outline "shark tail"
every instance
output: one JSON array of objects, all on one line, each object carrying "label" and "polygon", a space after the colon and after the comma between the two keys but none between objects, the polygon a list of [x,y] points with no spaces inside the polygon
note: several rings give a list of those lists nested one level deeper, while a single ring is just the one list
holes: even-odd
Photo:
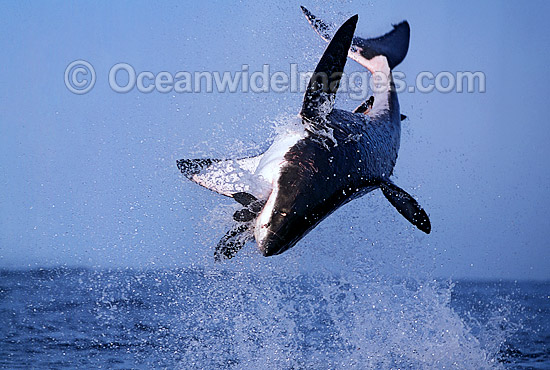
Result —
[{"label": "shark tail", "polygon": [[[348,56],[358,62],[370,70],[373,68],[370,62],[377,56],[385,56],[390,69],[393,69],[402,62],[408,53],[410,37],[410,27],[407,21],[403,21],[398,24],[393,26],[393,30],[379,37],[366,39],[356,36],[353,39],[352,44]],[[302,6],[301,8],[308,21],[317,33],[326,41],[332,40],[332,27],[311,13],[309,10]]]},{"label": "shark tail", "polygon": [[386,57],[390,68],[392,70],[404,60],[408,52],[410,37],[410,27],[407,21],[402,22],[393,26],[393,30],[382,36],[376,38],[364,39],[360,37],[355,37],[353,42],[352,49],[355,47],[357,53],[367,60],[371,61],[374,57],[382,55]]}]

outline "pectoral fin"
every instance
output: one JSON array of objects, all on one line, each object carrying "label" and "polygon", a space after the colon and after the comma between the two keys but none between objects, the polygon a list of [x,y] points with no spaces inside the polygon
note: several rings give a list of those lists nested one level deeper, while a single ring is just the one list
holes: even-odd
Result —
[{"label": "pectoral fin", "polygon": [[[181,172],[188,178],[194,182],[202,186],[218,193],[229,197],[233,197],[237,194],[249,194],[254,200],[261,195],[261,179],[258,179],[254,174],[263,154],[258,156],[232,160],[210,159],[182,159],[177,161],[177,165]],[[243,202],[246,200],[246,197],[241,197]],[[236,199],[240,204],[241,200]]]},{"label": "pectoral fin", "polygon": [[419,229],[425,233],[429,234],[431,230],[431,226],[429,218],[427,214],[411,195],[391,182],[387,181],[381,183],[380,187],[384,195],[392,205],[396,208],[398,212]]}]

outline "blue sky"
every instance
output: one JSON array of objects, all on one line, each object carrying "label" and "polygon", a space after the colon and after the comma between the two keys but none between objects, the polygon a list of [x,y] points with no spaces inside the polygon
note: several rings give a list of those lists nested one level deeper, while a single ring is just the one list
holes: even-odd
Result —
[{"label": "blue sky", "polygon": [[[298,63],[302,69],[313,69],[325,46],[301,15],[299,4],[337,24],[356,12],[360,16],[356,34],[373,37],[389,31],[391,25],[407,18],[412,29],[410,52],[400,68],[411,82],[420,71],[484,71],[488,85],[486,93],[401,93],[401,111],[410,118],[403,124],[402,144],[395,173],[397,183],[415,196],[431,215],[434,233],[425,237],[400,218],[378,191],[339,210],[294,249],[275,259],[307,261],[307,253],[330,254],[331,248],[360,250],[340,257],[378,258],[402,270],[416,263],[438,277],[471,278],[549,279],[550,250],[547,242],[550,172],[550,130],[546,116],[550,35],[546,20],[550,5],[540,0],[527,3],[477,2],[330,2],[281,3],[167,2],[160,5],[145,2],[89,3],[39,2],[5,2],[0,5],[4,20],[0,25],[0,115],[0,267],[16,268],[59,265],[112,266],[192,266],[211,259],[212,245],[225,229],[212,221],[232,203],[182,179],[174,165],[177,158],[250,154],[267,146],[275,119],[299,112],[301,93],[234,93],[146,94],[135,91],[121,95],[108,88],[108,70],[119,61],[131,64],[137,71],[239,71],[244,63],[257,72],[266,62],[273,70],[289,71],[289,63]],[[97,83],[89,94],[75,96],[62,82],[66,66],[77,58],[89,61],[97,72]],[[352,109],[358,103],[339,95],[338,107]],[[362,70],[355,62],[349,60],[346,72]]]}]

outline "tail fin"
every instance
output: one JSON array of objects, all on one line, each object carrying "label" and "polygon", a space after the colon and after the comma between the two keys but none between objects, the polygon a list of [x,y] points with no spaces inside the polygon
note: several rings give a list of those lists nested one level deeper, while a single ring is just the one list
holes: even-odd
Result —
[{"label": "tail fin", "polygon": [[[402,62],[408,52],[410,37],[410,27],[407,21],[404,21],[394,26],[393,30],[386,34],[377,38],[365,39],[357,36],[353,38],[352,46],[348,54],[350,58],[354,59],[365,67],[370,69],[366,62],[381,54],[387,58],[390,69],[393,69]],[[302,11],[314,29],[324,40],[331,41],[331,27],[302,6]]]},{"label": "tail fin", "polygon": [[383,55],[387,58],[390,69],[393,69],[403,61],[407,54],[409,48],[410,34],[410,27],[407,21],[404,21],[394,26],[393,30],[386,34],[377,38],[365,39],[358,37],[354,38],[353,46],[355,46],[362,57],[369,60],[379,55]]}]

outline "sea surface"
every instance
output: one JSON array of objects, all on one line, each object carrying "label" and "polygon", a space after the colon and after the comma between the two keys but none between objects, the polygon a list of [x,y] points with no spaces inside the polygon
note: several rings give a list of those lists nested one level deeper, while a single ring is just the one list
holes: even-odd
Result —
[{"label": "sea surface", "polygon": [[297,275],[200,269],[164,270],[95,270],[59,268],[0,272],[0,369],[368,369],[550,369],[550,283],[527,282],[421,281],[410,279],[385,279],[368,275],[304,274]]}]

